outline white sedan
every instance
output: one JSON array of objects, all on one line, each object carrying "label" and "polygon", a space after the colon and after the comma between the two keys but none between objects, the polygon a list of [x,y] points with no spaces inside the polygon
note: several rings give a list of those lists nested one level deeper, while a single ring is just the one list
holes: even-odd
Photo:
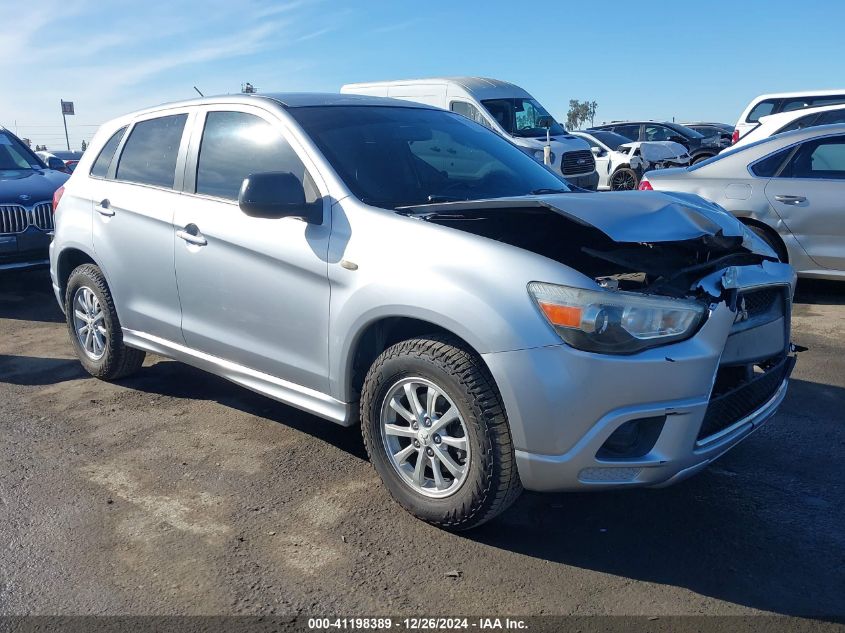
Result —
[{"label": "white sedan", "polygon": [[834,124],[787,132],[744,146],[740,146],[687,168],[658,170],[645,173],[638,189],[694,193],[716,203],[737,217],[768,243],[781,259],[789,262],[801,276],[845,280],[845,124]]}]

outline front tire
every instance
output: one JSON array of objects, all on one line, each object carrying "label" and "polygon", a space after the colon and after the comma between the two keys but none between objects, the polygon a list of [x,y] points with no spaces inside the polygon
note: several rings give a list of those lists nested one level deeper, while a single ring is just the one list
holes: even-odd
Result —
[{"label": "front tire", "polygon": [[610,183],[610,189],[613,191],[618,191],[635,190],[640,182],[637,174],[633,169],[622,167],[615,171],[611,176]]},{"label": "front tire", "polygon": [[97,265],[85,264],[76,268],[70,275],[65,295],[65,313],[70,339],[78,357],[85,370],[93,376],[105,380],[114,380],[128,376],[140,368],[145,356],[144,352],[124,345],[121,328],[112,297],[103,275]]},{"label": "front tire", "polygon": [[467,530],[488,521],[510,506],[522,490],[516,468],[513,446],[500,394],[481,358],[453,338],[432,335],[396,343],[375,360],[366,377],[361,398],[362,433],[370,459],[394,499],[413,515],[427,522],[453,530]]}]

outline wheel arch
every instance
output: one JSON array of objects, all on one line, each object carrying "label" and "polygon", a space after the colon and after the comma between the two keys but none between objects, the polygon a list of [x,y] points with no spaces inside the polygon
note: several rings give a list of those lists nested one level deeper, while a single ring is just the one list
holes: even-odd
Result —
[{"label": "wheel arch", "polygon": [[105,273],[91,254],[85,250],[75,246],[69,246],[61,250],[56,261],[56,281],[59,287],[60,295],[63,302],[70,276],[77,267],[86,264],[93,264],[99,267],[105,277]]},{"label": "wheel arch", "polygon": [[354,336],[347,355],[341,365],[343,373],[339,378],[343,399],[348,402],[358,401],[366,374],[373,362],[384,350],[401,341],[427,334],[439,334],[453,338],[464,347],[482,358],[481,354],[468,340],[444,325],[416,317],[395,315],[397,316],[383,316],[369,322]]},{"label": "wheel arch", "polygon": [[789,250],[784,240],[776,230],[768,224],[755,218],[747,216],[737,217],[744,225],[756,227],[766,233],[773,241],[779,256],[782,256],[784,262],[789,264],[790,258]]}]

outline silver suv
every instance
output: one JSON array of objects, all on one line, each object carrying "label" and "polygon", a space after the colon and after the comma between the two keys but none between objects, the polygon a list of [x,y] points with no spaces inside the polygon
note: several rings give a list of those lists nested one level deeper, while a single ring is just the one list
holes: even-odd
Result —
[{"label": "silver suv", "polygon": [[564,180],[494,133],[458,114],[407,102],[348,95],[291,94],[210,98],[160,106],[104,124],[59,196],[50,270],[56,296],[66,314],[71,341],[86,371],[107,381],[122,378],[139,369],[147,351],[178,359],[341,425],[360,425],[371,460],[393,497],[414,515],[443,527],[467,530],[504,511],[521,490],[583,490],[666,485],[703,468],[766,421],[782,401],[793,362],[789,322],[794,273],[767,245],[719,207],[692,195],[649,192],[572,193]]}]

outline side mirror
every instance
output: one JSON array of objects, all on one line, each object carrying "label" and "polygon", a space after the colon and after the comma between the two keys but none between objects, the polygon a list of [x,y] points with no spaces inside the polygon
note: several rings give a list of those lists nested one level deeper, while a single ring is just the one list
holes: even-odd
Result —
[{"label": "side mirror", "polygon": [[538,127],[549,129],[554,125],[554,119],[550,116],[546,115],[538,117],[537,122]]},{"label": "side mirror", "polygon": [[263,172],[249,175],[243,182],[238,197],[238,204],[243,213],[251,217],[270,219],[279,219],[287,217],[298,218],[310,223],[320,224],[322,220],[322,204],[318,202],[307,204],[303,185],[299,178],[288,172]]},{"label": "side mirror", "polygon": [[604,155],[604,151],[601,147],[592,146],[591,145],[590,150],[595,157],[599,157]]}]

